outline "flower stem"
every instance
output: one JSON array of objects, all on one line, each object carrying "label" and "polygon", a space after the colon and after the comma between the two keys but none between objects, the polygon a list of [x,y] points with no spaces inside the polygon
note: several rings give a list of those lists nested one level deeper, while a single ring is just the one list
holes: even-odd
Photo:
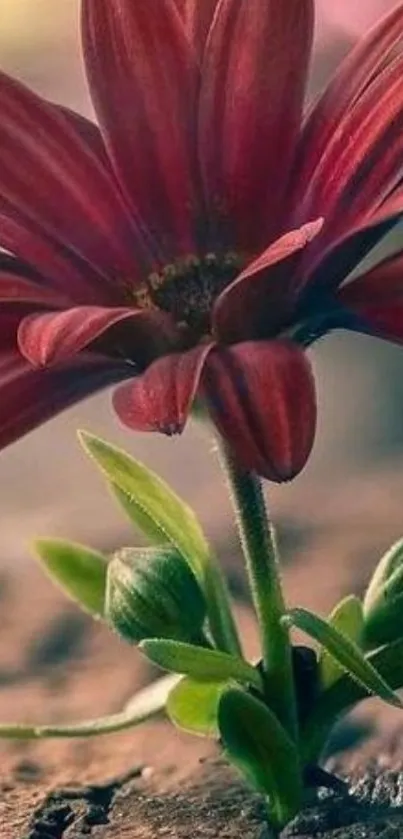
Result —
[{"label": "flower stem", "polygon": [[285,609],[279,571],[278,555],[273,526],[269,523],[260,479],[256,475],[242,470],[237,466],[228,450],[222,449],[222,458],[232,499],[239,534],[244,555],[253,601],[259,622],[267,699],[280,720],[293,737],[297,738],[297,719],[291,648],[288,629],[280,623]]}]

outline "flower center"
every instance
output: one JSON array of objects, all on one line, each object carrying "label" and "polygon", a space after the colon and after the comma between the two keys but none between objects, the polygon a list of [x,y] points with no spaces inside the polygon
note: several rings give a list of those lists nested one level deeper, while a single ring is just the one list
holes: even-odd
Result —
[{"label": "flower center", "polygon": [[235,253],[229,252],[221,255],[209,253],[202,257],[190,256],[165,266],[161,271],[152,273],[142,287],[134,292],[134,298],[137,306],[141,308],[158,308],[170,313],[178,324],[185,325],[202,334],[210,333],[210,318],[213,305],[218,296],[236,277],[242,266],[242,258]]}]

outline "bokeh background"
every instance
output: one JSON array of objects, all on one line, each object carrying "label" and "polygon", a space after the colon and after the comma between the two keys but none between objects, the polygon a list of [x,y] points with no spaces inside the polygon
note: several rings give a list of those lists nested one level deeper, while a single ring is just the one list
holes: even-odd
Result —
[{"label": "bokeh background", "polygon": [[[239,603],[238,613],[247,636],[248,650],[256,653],[256,636],[245,601],[240,559],[232,526],[230,508],[211,441],[203,428],[191,423],[181,438],[168,439],[125,432],[111,414],[109,393],[104,393],[73,408],[0,454],[0,606],[2,618],[0,638],[0,719],[57,720],[118,710],[136,685],[149,681],[153,673],[102,627],[93,627],[46,582],[35,564],[29,544],[36,536],[55,535],[82,541],[108,551],[138,539],[118,511],[95,470],[78,447],[76,428],[87,428],[124,447],[166,477],[198,512],[206,531],[223,558]],[[289,486],[269,487],[270,505],[279,528],[288,600],[326,613],[338,597],[350,591],[360,592],[377,558],[403,531],[403,351],[378,341],[340,333],[320,341],[312,355],[318,385],[319,427],[314,453],[304,473]],[[45,96],[86,113],[91,113],[80,58],[77,0],[0,0],[0,69],[14,75]],[[114,751],[108,739],[82,746],[46,743],[20,753],[12,744],[3,752],[2,771],[20,780],[36,760],[53,781],[75,777],[93,760],[97,778],[100,760],[105,772],[120,771],[132,761],[172,748],[171,757],[176,763],[188,741],[162,738],[158,725],[122,739]],[[363,31],[394,4],[393,0],[317,0],[317,31],[310,86],[311,97],[321,89],[336,65]],[[396,230],[388,248],[403,240],[403,231]]]}]

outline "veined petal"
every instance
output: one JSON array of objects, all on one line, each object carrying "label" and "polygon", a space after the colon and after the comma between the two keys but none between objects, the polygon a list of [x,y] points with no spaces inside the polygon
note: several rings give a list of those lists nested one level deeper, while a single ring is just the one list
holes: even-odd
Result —
[{"label": "veined petal", "polygon": [[256,260],[246,267],[238,277],[220,294],[213,311],[213,328],[218,340],[228,344],[252,338],[256,339],[267,338],[274,334],[291,313],[294,305],[294,297],[289,294],[290,286],[298,264],[301,250],[306,247],[320,231],[324,220],[319,219],[285,235],[268,247]]},{"label": "veined petal", "polygon": [[302,470],[312,449],[316,425],[316,405],[314,381],[309,362],[301,349],[290,342],[282,341],[248,342],[212,352],[207,360],[202,381],[203,392],[208,402],[212,418],[220,433],[232,449],[241,466],[273,481],[280,482],[290,480]]},{"label": "veined petal", "polygon": [[[198,55],[202,59],[206,42],[216,9],[220,0],[188,0],[179,0],[179,9],[182,15],[188,36],[195,47]],[[178,6],[178,0],[176,1]]]},{"label": "veined petal", "polygon": [[30,219],[51,237],[112,277],[132,274],[135,270],[135,257],[142,264],[150,265],[152,261],[141,234],[130,217],[112,177],[88,143],[84,141],[72,123],[58,108],[52,106],[14,80],[0,73],[0,195],[21,217]]},{"label": "veined petal", "polygon": [[111,167],[110,163],[99,127],[94,123],[82,115],[66,107],[59,104],[52,103],[54,108],[56,108],[72,126],[83,142],[87,144],[92,153],[96,155],[106,169],[111,171]]},{"label": "veined petal", "polygon": [[[85,354],[65,365],[51,370],[34,370],[30,364],[15,350],[0,355],[0,450],[76,402],[105,387],[130,375],[130,366],[114,363],[100,356]],[[3,326],[3,316],[0,314],[0,334]]]},{"label": "veined petal", "polygon": [[224,236],[237,242],[240,248],[254,253],[281,230],[286,184],[294,152],[295,141],[299,131],[313,28],[313,1],[307,0],[220,0],[213,20],[205,50],[200,98],[199,137],[199,153],[206,199],[210,212],[219,225],[219,240]]},{"label": "veined petal", "polygon": [[356,331],[375,335],[386,340],[401,344],[403,340],[403,255],[400,253],[381,262],[376,267],[341,287],[337,294],[337,300],[350,312],[357,316],[351,323],[351,328]]},{"label": "veined petal", "polygon": [[313,249],[320,249],[343,233],[369,216],[398,183],[402,175],[403,137],[403,55],[385,69],[381,74],[368,88],[354,108],[349,110],[329,142],[313,174],[298,213],[303,218],[321,214],[325,219],[324,228]]},{"label": "veined petal", "polygon": [[322,253],[318,256],[314,249],[304,252],[299,269],[298,276],[293,277],[295,293],[304,298],[304,304],[309,306],[311,302],[315,303],[315,298],[321,289],[327,292],[332,291],[344,281],[353,270],[357,268],[366,256],[399,221],[403,214],[403,186],[400,186],[384,201],[375,213],[349,229],[346,233],[338,238]]},{"label": "veined petal", "polygon": [[26,276],[2,269],[0,261],[0,308],[5,305],[16,304],[39,306],[59,308],[64,305],[68,305],[68,299],[56,291],[41,284]]},{"label": "veined petal", "polygon": [[138,431],[156,431],[171,435],[181,432],[185,424],[199,385],[200,378],[205,361],[214,346],[210,344],[197,347],[187,352],[167,355],[153,363],[141,376],[127,384],[120,387],[114,392],[113,399],[114,407],[123,424]]},{"label": "veined petal", "polygon": [[196,94],[199,81],[199,72],[196,56],[186,35],[182,19],[173,0],[149,0],[142,2],[127,0],[83,0],[82,7],[83,42],[87,73],[102,132],[121,186],[135,212],[138,208],[161,248],[162,254],[170,257],[194,252],[197,211],[195,192],[195,151],[194,146]]},{"label": "veined petal", "polygon": [[35,366],[47,366],[67,360],[101,337],[105,332],[125,320],[134,320],[131,348],[133,352],[137,344],[142,345],[150,334],[161,327],[159,314],[142,309],[124,308],[107,308],[92,306],[81,306],[62,311],[33,314],[23,318],[18,331],[18,342],[20,350],[27,360]]},{"label": "veined petal", "polygon": [[402,42],[403,22],[403,5],[402,3],[372,28],[368,34],[362,38],[342,63],[325,91],[310,112],[306,121],[299,141],[293,176],[293,201],[295,208],[295,219],[300,218],[299,206],[308,184],[326,148],[341,120],[354,105],[369,85],[395,53],[396,47]]},{"label": "veined petal", "polygon": [[30,220],[14,217],[11,208],[7,207],[8,213],[0,211],[0,245],[44,278],[44,284],[64,295],[68,295],[72,303],[115,303],[119,301],[119,287],[114,288],[108,280],[94,269],[89,263],[82,260],[72,252],[50,238]]}]

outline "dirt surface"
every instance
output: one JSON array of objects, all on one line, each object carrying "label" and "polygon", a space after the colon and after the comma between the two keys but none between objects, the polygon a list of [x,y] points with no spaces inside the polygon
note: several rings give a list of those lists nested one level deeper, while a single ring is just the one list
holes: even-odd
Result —
[{"label": "dirt surface", "polygon": [[[92,739],[28,742],[0,741],[0,839],[139,839],[217,837],[228,839],[268,839],[261,802],[220,762],[216,748],[204,740],[181,735],[160,719],[128,732]],[[82,719],[120,710],[133,692],[153,679],[157,673],[136,652],[111,635],[107,629],[85,617],[57,591],[33,563],[5,570],[0,580],[0,720],[7,721],[57,722]],[[290,603],[304,605],[324,613],[348,590],[361,591],[370,560],[401,531],[400,477],[385,473],[384,481],[351,484],[341,493],[336,506],[334,493],[322,494],[320,527],[311,514],[315,500],[302,499],[297,508],[299,518],[284,516],[281,525],[284,554],[295,558],[285,566],[285,581]],[[353,789],[362,799],[325,800],[289,828],[287,836],[384,839],[403,836],[403,781],[400,774],[403,756],[403,729],[400,713],[373,702],[366,702],[352,725],[339,731],[334,746],[351,745],[358,723],[371,726],[365,745],[331,759],[328,767],[352,778]],[[239,598],[238,615],[249,655],[257,654],[256,632],[244,596],[238,560],[231,548],[227,559]],[[311,530],[303,525],[311,519]]]}]

